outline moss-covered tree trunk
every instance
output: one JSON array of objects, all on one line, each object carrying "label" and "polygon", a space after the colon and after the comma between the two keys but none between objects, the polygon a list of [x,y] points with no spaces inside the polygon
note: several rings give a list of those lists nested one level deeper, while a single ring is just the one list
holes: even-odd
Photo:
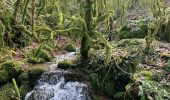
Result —
[{"label": "moss-covered tree trunk", "polygon": [[35,0],[32,0],[32,34],[36,35],[35,34],[34,31],[35,33],[35,19],[34,21],[35,13]]},{"label": "moss-covered tree trunk", "polygon": [[26,13],[27,15],[27,8],[30,0],[25,0],[24,3],[24,10],[22,18],[22,23],[24,24]]},{"label": "moss-covered tree trunk", "polygon": [[81,52],[80,50],[81,54],[81,58],[82,62],[86,61],[85,62],[87,61],[89,56],[88,55],[90,48],[89,39],[87,35],[85,35],[82,37],[81,44]]},{"label": "moss-covered tree trunk", "polygon": [[84,34],[82,38],[81,45],[81,60],[83,61],[87,61],[88,59],[88,55],[90,48],[90,40],[89,42],[90,38],[89,40],[89,35],[91,35],[91,32],[93,28],[92,21],[92,0],[86,0],[86,11],[85,15],[86,13],[85,18],[86,26],[87,30],[85,31],[88,32]]},{"label": "moss-covered tree trunk", "polygon": [[165,32],[165,40],[169,42],[170,42],[170,17],[166,27]]},{"label": "moss-covered tree trunk", "polygon": [[16,24],[17,20],[17,16],[18,14],[21,1],[22,0],[17,0],[15,3],[14,14],[13,12],[14,22],[14,26]]}]

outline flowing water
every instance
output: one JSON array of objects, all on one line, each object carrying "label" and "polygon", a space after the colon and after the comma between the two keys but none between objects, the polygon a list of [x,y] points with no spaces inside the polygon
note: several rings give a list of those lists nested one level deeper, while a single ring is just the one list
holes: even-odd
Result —
[{"label": "flowing water", "polygon": [[72,81],[66,82],[65,79],[65,75],[72,75],[72,72],[59,69],[56,70],[57,66],[59,61],[62,61],[66,59],[68,60],[72,60],[76,58],[76,56],[74,52],[70,53],[69,53],[61,55],[56,56],[53,62],[49,65],[50,69],[50,70],[42,74],[41,78],[37,81],[37,84],[31,92],[27,93],[25,100],[90,100],[89,93],[88,94],[88,89],[87,85],[76,81]]}]

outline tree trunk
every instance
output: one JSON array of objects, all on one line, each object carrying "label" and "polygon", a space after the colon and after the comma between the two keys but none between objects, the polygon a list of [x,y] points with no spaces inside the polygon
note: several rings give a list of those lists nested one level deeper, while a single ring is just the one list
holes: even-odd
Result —
[{"label": "tree trunk", "polygon": [[85,15],[86,13],[85,20],[87,29],[86,32],[82,38],[81,43],[81,59],[84,63],[84,60],[86,62],[87,61],[89,56],[88,55],[90,48],[90,44],[89,37],[90,39],[89,35],[91,34],[91,30],[93,29],[92,20],[92,4],[91,0],[86,0],[86,11]]},{"label": "tree trunk", "polygon": [[18,24],[17,23],[17,16],[18,14],[21,1],[22,0],[17,0],[15,3],[14,14],[13,12],[14,20],[14,25]]},{"label": "tree trunk", "polygon": [[81,49],[80,54],[81,52],[81,58],[82,62],[87,62],[88,60],[89,54],[88,56],[90,48],[89,41],[89,40],[88,36],[84,35],[82,38],[81,43]]},{"label": "tree trunk", "polygon": [[166,41],[170,42],[170,17],[166,27],[165,32],[165,36],[164,36]]}]

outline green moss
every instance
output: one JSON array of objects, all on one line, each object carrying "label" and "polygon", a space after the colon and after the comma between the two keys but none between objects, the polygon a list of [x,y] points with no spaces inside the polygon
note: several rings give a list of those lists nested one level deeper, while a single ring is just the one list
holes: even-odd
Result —
[{"label": "green moss", "polygon": [[91,75],[90,73],[90,77],[89,75],[92,86],[95,90],[98,90],[100,85],[100,82],[98,74],[94,73],[92,73]]},{"label": "green moss", "polygon": [[31,58],[28,59],[28,63],[29,62],[33,64],[44,63],[46,61],[42,58],[29,57]]},{"label": "green moss", "polygon": [[16,100],[16,94],[12,83],[7,83],[7,84],[2,86],[0,89],[0,99],[3,100]]},{"label": "green moss", "polygon": [[33,68],[28,71],[29,75],[29,83],[32,89],[35,85],[37,80],[40,78],[41,74],[45,72],[46,71],[42,68],[35,67],[37,68]]},{"label": "green moss", "polygon": [[124,98],[125,92],[117,92],[114,96],[114,100],[124,100]]},{"label": "green moss", "polygon": [[143,39],[124,39],[122,40],[117,43],[116,42],[117,47],[121,47],[134,46],[138,46],[144,44],[145,44],[145,40]]},{"label": "green moss", "polygon": [[105,95],[112,97],[114,93],[114,86],[113,82],[105,82],[104,85],[104,89]]},{"label": "green moss", "polygon": [[52,58],[50,54],[48,53],[50,52],[46,52],[48,51],[41,49],[43,50],[40,50],[38,55],[36,56],[39,58],[41,58],[45,60],[46,61],[50,61]]},{"label": "green moss", "polygon": [[132,80],[136,81],[134,80],[152,80],[153,78],[153,76],[152,72],[148,71],[140,71],[140,72],[133,74],[132,79]]},{"label": "green moss", "polygon": [[140,22],[139,20],[137,27],[136,28],[131,26],[132,25],[125,25],[120,29],[119,34],[120,39],[125,39],[140,38],[145,38],[148,34],[147,30],[148,31],[147,23],[142,20]]},{"label": "green moss", "polygon": [[26,72],[24,72],[18,76],[18,81],[22,84],[28,81],[29,81],[29,74]]},{"label": "green moss", "polygon": [[119,37],[122,39],[130,37],[129,36],[130,31],[131,33],[132,28],[127,25],[125,25],[120,29],[119,33]]},{"label": "green moss", "polygon": [[7,71],[3,70],[0,70],[0,84],[2,84],[8,81],[9,77]]},{"label": "green moss", "polygon": [[24,99],[26,95],[31,89],[31,87],[30,87],[28,82],[26,82],[22,84],[19,88],[21,96],[21,99],[24,100]]},{"label": "green moss", "polygon": [[39,63],[43,63],[47,61],[49,61],[53,58],[52,57],[49,52],[45,50],[41,47],[35,49],[33,49],[30,54],[29,57],[28,61],[31,63],[35,64]]},{"label": "green moss", "polygon": [[5,62],[0,65],[0,69],[5,70],[7,71],[9,76],[11,77],[9,78],[16,78],[21,72],[21,67],[20,67],[18,62],[12,61],[7,61]]},{"label": "green moss", "polygon": [[47,44],[43,45],[42,49],[43,49],[51,53],[53,50],[53,46],[51,45],[45,45]]},{"label": "green moss", "polygon": [[69,52],[75,52],[76,50],[76,49],[73,44],[70,43],[68,44],[64,47],[64,51],[65,50]]},{"label": "green moss", "polygon": [[58,64],[58,68],[65,69],[71,68],[75,68],[75,64],[74,66],[73,62],[65,60],[64,61],[60,61]]}]

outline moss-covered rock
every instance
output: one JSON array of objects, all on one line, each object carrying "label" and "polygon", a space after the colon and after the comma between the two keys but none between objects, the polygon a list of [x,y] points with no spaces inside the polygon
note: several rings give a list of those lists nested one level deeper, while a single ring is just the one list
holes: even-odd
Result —
[{"label": "moss-covered rock", "polygon": [[40,78],[41,74],[45,72],[46,71],[42,68],[33,68],[28,71],[29,75],[29,83],[31,88],[33,88],[35,85],[38,79]]},{"label": "moss-covered rock", "polygon": [[61,60],[58,64],[58,68],[65,69],[71,68],[75,68],[75,64],[73,64],[73,62],[66,60],[62,61]]},{"label": "moss-covered rock", "polygon": [[9,77],[8,72],[5,70],[0,70],[0,85],[8,81]]},{"label": "moss-covered rock", "polygon": [[49,53],[48,51],[43,49],[43,47],[39,47],[39,48],[34,49],[30,52],[28,61],[31,63],[35,64],[39,63],[43,63],[47,61],[50,61],[52,58],[51,53],[50,55],[50,51]]},{"label": "moss-covered rock", "polygon": [[21,97],[22,100],[24,100],[24,99],[26,95],[31,89],[31,87],[30,87],[28,82],[23,83],[19,88]]},{"label": "moss-covered rock", "polygon": [[31,63],[34,64],[44,63],[46,61],[42,58],[39,58],[31,57],[27,60]]},{"label": "moss-covered rock", "polygon": [[52,58],[48,51],[41,49],[43,50],[40,50],[38,55],[36,56],[39,58],[41,58],[45,60],[46,61],[50,61]]},{"label": "moss-covered rock", "polygon": [[3,100],[16,100],[16,94],[12,83],[8,83],[4,85],[0,88],[0,99]]},{"label": "moss-covered rock", "polygon": [[124,100],[125,92],[117,92],[114,96],[114,100]]},{"label": "moss-covered rock", "polygon": [[24,72],[18,76],[18,83],[19,81],[21,85],[22,84],[28,81],[29,81],[29,74],[26,72]]},{"label": "moss-covered rock", "polygon": [[7,61],[5,62],[0,65],[0,69],[7,71],[7,72],[11,79],[12,78],[16,78],[21,72],[22,71],[20,65],[19,67],[19,63],[14,61]]},{"label": "moss-covered rock", "polygon": [[69,43],[64,47],[64,51],[65,50],[69,52],[75,52],[76,50],[76,49],[73,44]]}]

